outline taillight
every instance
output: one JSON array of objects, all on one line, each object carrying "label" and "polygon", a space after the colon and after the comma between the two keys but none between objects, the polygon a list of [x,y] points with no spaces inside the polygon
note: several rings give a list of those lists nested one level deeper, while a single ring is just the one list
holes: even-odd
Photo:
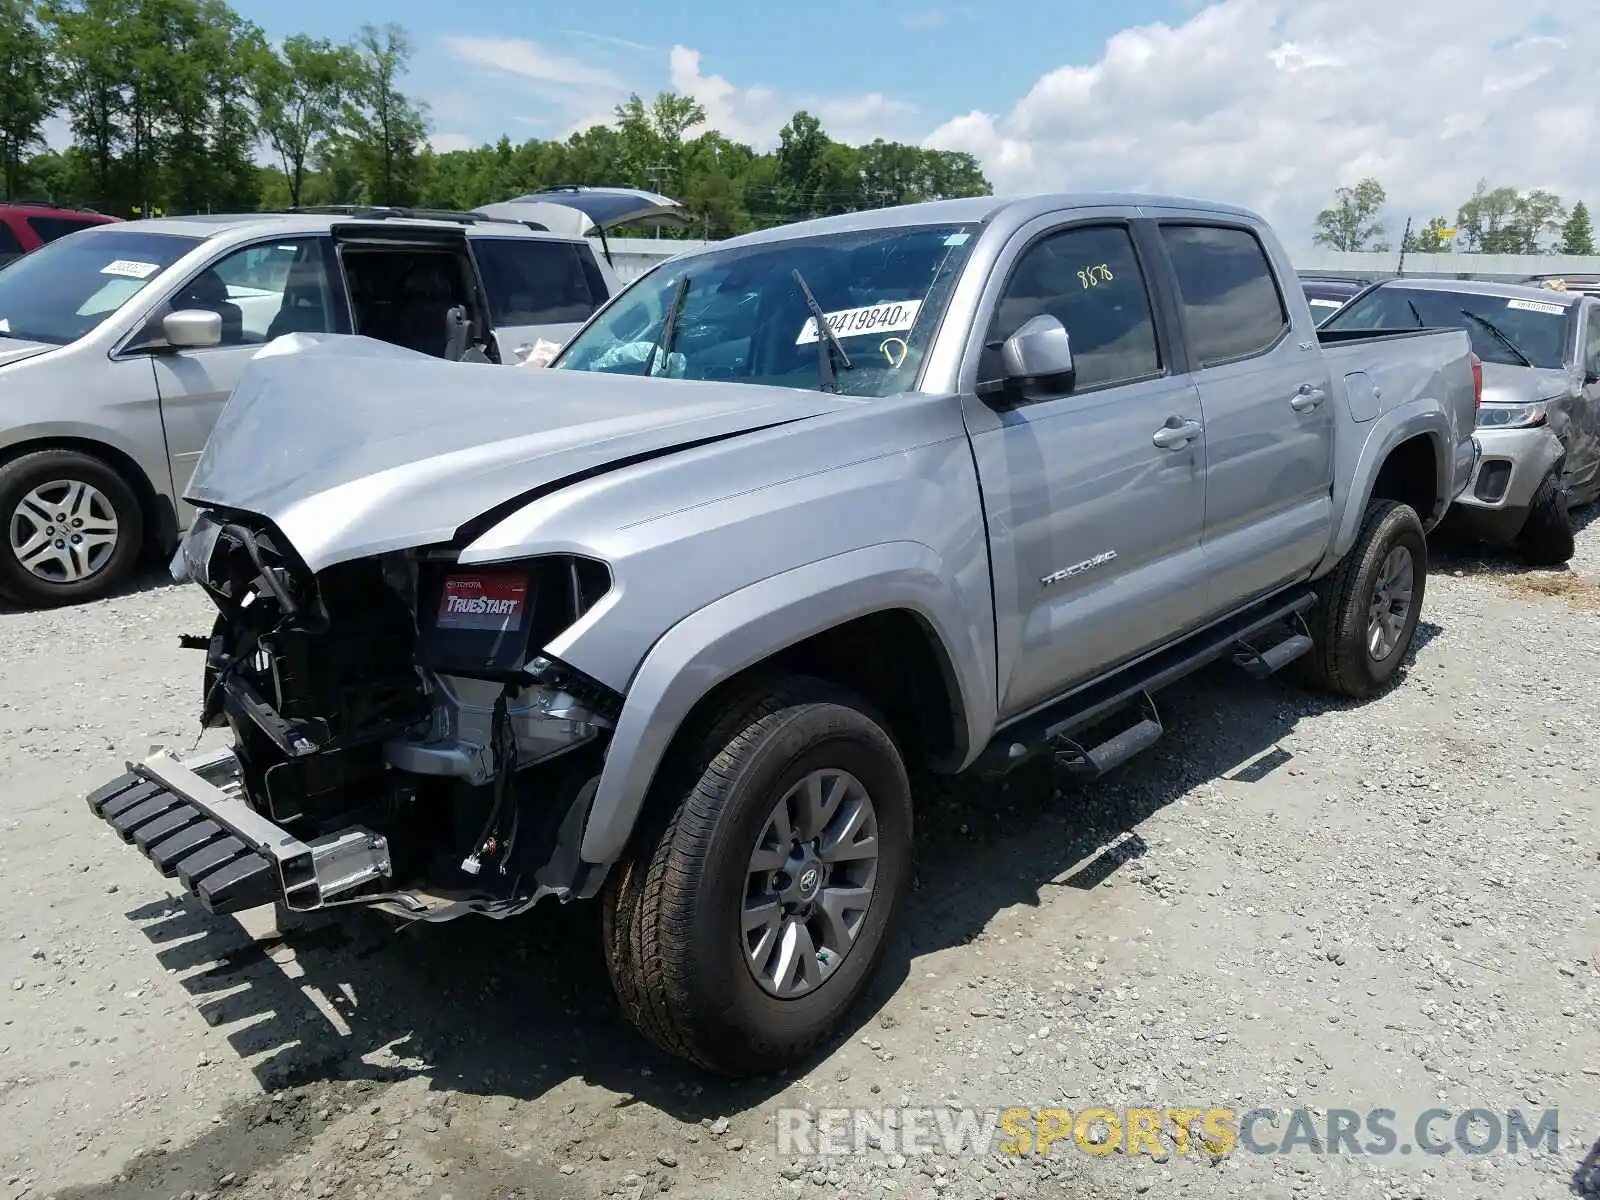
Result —
[{"label": "taillight", "polygon": [[1475,409],[1481,408],[1483,388],[1483,373],[1482,360],[1474,352],[1469,352],[1474,385]]}]

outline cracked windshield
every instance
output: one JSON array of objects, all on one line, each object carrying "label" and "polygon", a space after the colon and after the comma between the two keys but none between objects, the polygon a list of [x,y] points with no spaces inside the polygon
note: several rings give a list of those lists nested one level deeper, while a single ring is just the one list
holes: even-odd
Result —
[{"label": "cracked windshield", "polygon": [[570,344],[554,365],[560,369],[819,388],[864,396],[880,396],[909,387],[976,231],[972,225],[961,224],[881,229],[756,245],[691,259],[683,268],[661,267],[641,281]]}]

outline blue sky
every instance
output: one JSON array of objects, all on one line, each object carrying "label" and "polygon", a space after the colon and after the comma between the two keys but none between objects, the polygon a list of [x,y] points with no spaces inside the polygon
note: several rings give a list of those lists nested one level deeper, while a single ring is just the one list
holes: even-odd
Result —
[{"label": "blue sky", "polygon": [[871,0],[645,6],[617,0],[549,6],[571,16],[469,0],[446,6],[419,0],[358,0],[347,8],[306,0],[234,0],[274,38],[298,31],[343,40],[365,22],[398,21],[417,47],[406,89],[429,103],[436,146],[445,149],[497,140],[560,136],[610,113],[633,90],[648,98],[667,88],[694,95],[721,132],[766,150],[798,106],[813,111],[836,138],[854,143],[881,136],[975,154],[997,192],[1110,190],[1177,194],[1246,205],[1269,218],[1293,251],[1309,249],[1317,211],[1333,203],[1336,189],[1372,176],[1387,189],[1387,239],[1397,242],[1406,219],[1453,218],[1479,181],[1600,205],[1600,104],[1574,80],[1590,78],[1600,54],[1593,0],[1276,0],[992,0]]},{"label": "blue sky", "polygon": [[[1015,102],[1026,85],[1062,63],[1092,63],[1118,27],[1182,16],[1188,5],[1169,0],[1040,4],[1011,0],[973,7],[910,0],[764,5],[713,0],[704,4],[652,6],[613,0],[521,10],[487,0],[461,0],[448,6],[404,0],[381,4],[365,0],[343,7],[301,0],[246,0],[237,7],[275,38],[294,31],[343,39],[364,21],[396,20],[410,31],[417,46],[409,88],[430,102],[435,129],[446,145],[463,138],[558,136],[580,121],[604,114],[617,84],[649,96],[672,85],[669,52],[675,44],[699,52],[701,74],[720,77],[739,90],[758,89],[754,124],[768,114],[760,88],[775,91],[772,102],[880,93],[889,101],[878,122],[863,108],[860,121],[848,120],[848,101],[837,112],[846,132],[925,134],[946,119],[975,108],[1000,112]],[[531,41],[542,56],[558,62],[546,75],[578,81],[577,85],[487,68],[452,50],[448,38]],[[593,86],[583,85],[573,63],[594,72]]]}]

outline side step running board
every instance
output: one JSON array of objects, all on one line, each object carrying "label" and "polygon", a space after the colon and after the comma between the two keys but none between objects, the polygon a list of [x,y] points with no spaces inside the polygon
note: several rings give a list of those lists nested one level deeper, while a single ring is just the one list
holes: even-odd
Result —
[{"label": "side step running board", "polygon": [[1234,662],[1254,678],[1260,679],[1271,675],[1307,653],[1313,648],[1314,642],[1302,612],[1296,612],[1287,621],[1287,634],[1279,641],[1262,649],[1252,642],[1241,638],[1233,657]]},{"label": "side step running board", "polygon": [[[1219,660],[1241,655],[1269,674],[1311,647],[1303,616],[1315,603],[1315,593],[1307,588],[1270,598],[1085,686],[1000,730],[968,770],[983,776],[999,776],[1044,752],[1063,751],[1068,761],[1116,765],[1155,741],[1162,729],[1150,697],[1165,687]],[[1072,737],[1137,704],[1142,716],[1131,728],[1086,751]],[[1262,651],[1254,648],[1287,622],[1293,633]]]},{"label": "side step running board", "polygon": [[1140,717],[1135,723],[1087,749],[1063,734],[1055,738],[1055,760],[1060,769],[1084,779],[1098,777],[1121,765],[1159,740],[1164,731],[1152,697],[1147,692],[1140,695]]}]

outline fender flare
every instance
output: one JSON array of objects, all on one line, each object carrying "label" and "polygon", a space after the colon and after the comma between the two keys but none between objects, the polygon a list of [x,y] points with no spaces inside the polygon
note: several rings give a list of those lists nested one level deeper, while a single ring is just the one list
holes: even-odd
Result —
[{"label": "fender flare", "polygon": [[[1339,525],[1329,551],[1317,574],[1331,567],[1343,558],[1354,544],[1379,474],[1390,453],[1400,444],[1420,435],[1428,436],[1433,445],[1436,469],[1434,488],[1436,510],[1441,498],[1451,499],[1454,488],[1455,455],[1450,443],[1451,423],[1445,411],[1432,398],[1420,398],[1383,414],[1376,420],[1362,446],[1351,472],[1343,476],[1351,481],[1343,498],[1338,496]],[[1420,512],[1419,516],[1426,524],[1434,514]]]},{"label": "fender flare", "polygon": [[125,464],[138,474],[127,481],[143,504],[150,508],[146,515],[146,538],[160,544],[164,553],[177,531],[177,499],[174,495],[164,434],[157,459],[153,461],[118,429],[70,421],[53,420],[12,426],[0,432],[0,464],[32,451],[64,444],[109,461],[112,467],[126,475]]},{"label": "fender flare", "polygon": [[833,556],[769,577],[723,597],[677,622],[654,644],[634,674],[608,748],[580,850],[586,863],[608,865],[621,857],[665,753],[693,708],[713,687],[780,650],[850,620],[877,611],[904,608],[920,616],[941,644],[959,723],[964,723],[969,752],[986,737],[983,713],[993,713],[993,680],[983,666],[987,653],[934,551],[920,543],[906,541],[878,544]]},{"label": "fender flare", "polygon": [[157,496],[170,493],[171,481],[165,470],[163,443],[163,459],[155,463],[147,461],[141,451],[117,429],[71,421],[50,420],[9,426],[0,435],[0,458],[9,459],[40,443],[75,442],[111,450],[137,466]]}]

